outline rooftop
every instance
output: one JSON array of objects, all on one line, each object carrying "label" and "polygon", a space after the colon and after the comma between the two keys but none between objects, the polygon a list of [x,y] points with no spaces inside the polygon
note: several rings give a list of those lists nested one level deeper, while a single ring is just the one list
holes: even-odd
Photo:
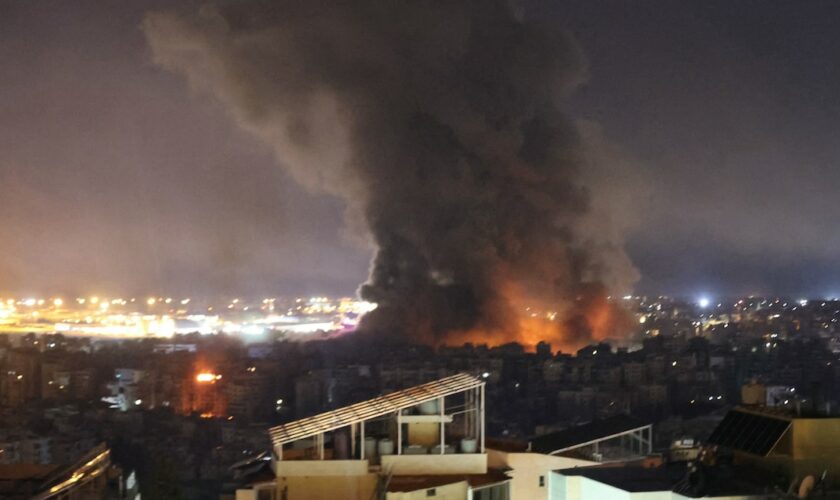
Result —
[{"label": "rooftop", "polygon": [[763,456],[767,455],[781,438],[791,425],[791,420],[785,416],[734,409],[730,411],[712,433],[709,438],[710,443],[753,454]]},{"label": "rooftop", "polygon": [[582,476],[631,493],[666,491],[674,491],[691,498],[744,495],[765,493],[772,490],[774,486],[786,487],[785,480],[780,483],[778,474],[746,466],[722,466],[700,467],[693,470],[685,463],[671,463],[655,467],[631,466],[601,466],[581,467],[556,471],[566,476]]},{"label": "rooftop", "polygon": [[507,481],[511,479],[503,472],[499,470],[489,470],[486,474],[446,475],[394,476],[390,481],[388,487],[388,492],[408,492],[438,487],[459,482],[466,481],[473,488],[479,488]]},{"label": "rooftop", "polygon": [[468,374],[463,373],[392,393],[335,410],[274,427],[268,430],[275,448],[288,443],[334,430],[367,420],[391,414],[403,409],[415,406],[421,403],[483,386],[484,382]]}]

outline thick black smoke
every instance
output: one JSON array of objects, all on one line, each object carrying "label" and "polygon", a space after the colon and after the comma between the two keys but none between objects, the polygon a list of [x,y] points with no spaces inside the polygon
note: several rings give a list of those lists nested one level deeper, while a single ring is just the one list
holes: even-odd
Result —
[{"label": "thick black smoke", "polygon": [[598,326],[583,321],[594,301],[591,291],[627,287],[636,276],[617,239],[593,217],[590,191],[584,183],[588,162],[578,128],[559,111],[561,99],[584,79],[584,65],[576,45],[563,33],[521,20],[505,1],[335,1],[242,1],[208,4],[197,13],[155,13],[147,16],[144,26],[156,64],[185,75],[194,87],[210,92],[228,108],[238,122],[274,147],[279,161],[304,185],[342,197],[347,202],[349,227],[369,236],[376,249],[368,282],[359,289],[362,297],[380,304],[365,320],[364,328],[431,341],[454,339],[466,332],[482,332],[492,342],[525,339],[523,319],[557,312],[557,326],[546,331],[546,335],[592,335]]}]

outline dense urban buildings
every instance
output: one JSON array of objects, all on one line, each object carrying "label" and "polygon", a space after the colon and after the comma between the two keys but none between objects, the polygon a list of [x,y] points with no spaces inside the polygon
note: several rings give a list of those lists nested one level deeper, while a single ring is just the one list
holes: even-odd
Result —
[{"label": "dense urban buildings", "polygon": [[[738,488],[758,493],[815,475],[820,488],[835,489],[835,478],[813,468],[840,447],[834,428],[840,406],[840,329],[840,301],[751,297],[701,304],[666,298],[625,297],[613,299],[632,316],[637,327],[632,335],[562,352],[545,343],[534,346],[496,345],[431,346],[389,342],[357,332],[335,336],[323,331],[291,336],[285,333],[197,332],[166,337],[89,337],[70,333],[4,334],[0,350],[0,464],[45,467],[71,464],[103,442],[110,449],[115,485],[128,482],[146,498],[229,498],[257,483],[278,493],[277,473],[298,453],[311,457],[358,456],[365,438],[390,438],[395,455],[431,455],[435,450],[461,457],[464,446],[486,447],[481,470],[464,469],[461,490],[477,492],[491,484],[507,484],[505,498],[530,498],[537,490],[547,498],[575,498],[569,490],[638,489],[627,475],[639,469],[664,490],[685,494],[671,479],[684,480],[692,463],[706,463],[714,449],[716,469],[704,472],[706,479],[727,477],[722,462],[757,470],[756,480]],[[363,438],[354,412],[355,431],[319,439],[306,435],[302,449],[283,442],[285,460],[279,460],[276,430],[319,414],[341,414],[343,408],[406,390],[453,377],[466,377],[469,392],[480,386],[484,397],[449,396],[433,413],[423,401],[412,399],[375,417]],[[759,454],[736,439],[741,429],[759,427],[768,422],[767,436]],[[413,480],[394,469],[388,498],[409,498]],[[781,475],[768,484],[761,483],[761,465],[772,462]],[[379,484],[384,469],[363,472],[370,485]],[[463,419],[463,408],[482,412],[481,420]],[[455,479],[438,477],[417,483],[422,486]],[[603,463],[624,464],[622,469],[601,470]],[[814,436],[819,435],[820,449],[808,447]],[[386,423],[397,414],[403,423]],[[754,422],[738,422],[744,414]],[[393,429],[403,427],[399,440]]]},{"label": "dense urban buildings", "polygon": [[837,130],[840,126],[840,2],[771,1],[405,0],[158,0],[61,2],[0,0],[0,448],[0,499],[75,500],[635,500],[840,498],[840,216]]}]

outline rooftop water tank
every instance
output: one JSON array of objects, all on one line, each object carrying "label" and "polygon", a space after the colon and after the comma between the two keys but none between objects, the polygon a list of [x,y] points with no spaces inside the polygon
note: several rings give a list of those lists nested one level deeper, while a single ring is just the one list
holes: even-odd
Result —
[{"label": "rooftop water tank", "polygon": [[393,455],[394,451],[394,444],[392,440],[388,438],[384,438],[378,441],[378,452],[380,456]]},{"label": "rooftop water tank", "polygon": [[421,415],[434,415],[439,413],[438,400],[434,399],[429,401],[424,402],[418,405],[418,409]]},{"label": "rooftop water tank", "polygon": [[364,439],[364,454],[366,459],[371,460],[375,459],[377,446],[375,438],[369,436]]},{"label": "rooftop water tank", "polygon": [[474,438],[463,438],[460,443],[461,452],[467,454],[473,454],[477,452],[477,440]]}]

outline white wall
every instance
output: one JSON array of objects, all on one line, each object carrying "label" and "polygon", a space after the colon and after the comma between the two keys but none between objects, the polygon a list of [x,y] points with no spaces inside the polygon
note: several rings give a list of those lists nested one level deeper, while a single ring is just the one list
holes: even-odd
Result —
[{"label": "white wall", "polygon": [[[640,492],[631,493],[609,485],[578,475],[572,475],[568,476],[555,472],[550,475],[549,488],[551,500],[694,500],[690,498],[668,490],[664,491]],[[768,498],[762,494],[754,496],[740,496],[702,497],[717,500],[755,500]]]},{"label": "white wall", "polygon": [[435,492],[435,496],[431,497],[427,497],[427,491],[433,488],[424,488],[416,491],[408,492],[389,492],[386,497],[387,500],[427,500],[431,499],[436,500],[468,500],[468,485],[466,481],[446,485],[434,487]]},{"label": "white wall", "polygon": [[367,460],[275,460],[273,463],[275,472],[278,477],[285,476],[356,476],[367,475],[369,471],[369,465]]},{"label": "white wall", "polygon": [[[511,500],[548,500],[550,490],[549,486],[551,471],[582,466],[596,465],[596,462],[528,452],[510,452],[488,449],[488,465],[493,468],[505,467],[513,469],[507,473],[512,478],[511,485]],[[539,476],[544,476],[545,483],[543,487],[539,486]]]},{"label": "white wall", "polygon": [[452,474],[486,474],[488,462],[486,454],[445,454],[443,455],[387,455],[381,457],[382,470],[390,471],[395,475],[429,475]]}]

